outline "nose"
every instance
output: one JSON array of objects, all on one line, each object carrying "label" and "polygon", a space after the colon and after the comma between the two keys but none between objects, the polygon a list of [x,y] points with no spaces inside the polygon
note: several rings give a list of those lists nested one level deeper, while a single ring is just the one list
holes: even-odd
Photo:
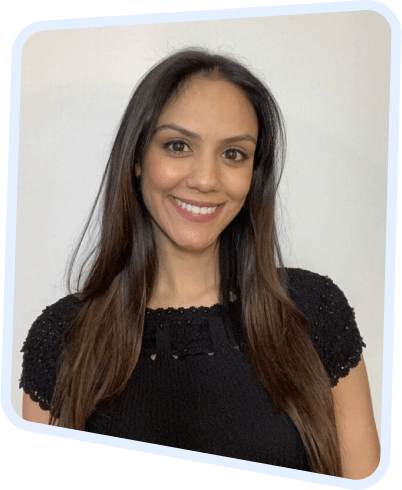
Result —
[{"label": "nose", "polygon": [[194,188],[203,193],[206,193],[220,190],[221,181],[220,176],[221,169],[217,157],[209,153],[200,156],[194,163],[187,179],[187,184],[190,188]]}]

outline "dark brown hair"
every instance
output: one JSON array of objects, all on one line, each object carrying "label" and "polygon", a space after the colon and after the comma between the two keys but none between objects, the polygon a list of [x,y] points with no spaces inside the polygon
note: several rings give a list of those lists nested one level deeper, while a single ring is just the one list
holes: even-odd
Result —
[{"label": "dark brown hair", "polygon": [[141,348],[145,311],[152,294],[158,267],[158,261],[150,217],[142,199],[139,182],[135,175],[135,163],[140,162],[152,136],[162,110],[192,77],[213,77],[227,80],[242,90],[254,108],[258,119],[259,131],[251,187],[243,209],[222,233],[219,240],[220,298],[224,311],[228,315],[231,293],[240,299],[248,343],[248,353],[257,374],[269,393],[277,410],[289,416],[298,428],[307,451],[312,471],[341,477],[341,463],[330,386],[324,369],[308,335],[306,320],[289,297],[286,284],[286,273],[282,263],[275,224],[275,198],[285,156],[285,132],[280,109],[268,88],[241,63],[230,57],[211,53],[204,49],[194,48],[176,52],[153,67],[139,83],[122,117],[97,198],[68,269],[68,282],[70,290],[73,266],[84,237],[97,209],[101,210],[100,232],[98,240],[81,267],[77,283],[77,295],[85,302],[65,332],[63,352],[56,387],[51,405],[51,423],[85,431],[85,423],[99,404],[113,400],[123,391],[137,364]]}]

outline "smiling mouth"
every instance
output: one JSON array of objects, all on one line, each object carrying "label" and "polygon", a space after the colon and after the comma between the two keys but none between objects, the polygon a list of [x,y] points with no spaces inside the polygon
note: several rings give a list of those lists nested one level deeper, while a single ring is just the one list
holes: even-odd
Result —
[{"label": "smiling mouth", "polygon": [[[183,201],[174,196],[170,195],[169,199],[179,215],[188,220],[195,223],[208,223],[216,219],[220,214],[222,210],[226,203],[219,204],[215,204],[207,202],[191,201],[192,205],[189,202]],[[204,204],[204,206],[200,206],[200,204]]]},{"label": "smiling mouth", "polygon": [[224,204],[221,204],[213,206],[198,206],[190,204],[177,198],[173,196],[171,196],[174,200],[178,206],[180,206],[184,211],[184,209],[190,212],[195,215],[209,215],[214,213],[217,209],[217,208],[222,206]]}]

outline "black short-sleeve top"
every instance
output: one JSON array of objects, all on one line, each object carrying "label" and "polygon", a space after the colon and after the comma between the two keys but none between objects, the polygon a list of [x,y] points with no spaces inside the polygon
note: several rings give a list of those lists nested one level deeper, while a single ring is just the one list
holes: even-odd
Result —
[{"label": "black short-sleeve top", "polygon": [[[147,309],[141,354],[134,373],[121,395],[106,407],[96,410],[86,423],[86,431],[90,432],[234,458],[310,471],[306,452],[299,434],[291,419],[275,412],[267,391],[257,378],[240,345],[239,338],[242,328],[239,304],[235,300],[230,322],[224,322],[221,304],[206,307]],[[301,269],[287,269],[290,296],[308,320],[310,337],[327,373],[331,386],[335,386],[340,378],[346,376],[359,362],[364,344],[355,321],[354,312],[342,292],[329,278]],[[49,410],[56,379],[58,362],[62,349],[64,328],[83,304],[74,295],[68,295],[45,309],[32,325],[23,346],[23,365],[20,385],[42,409]]]}]

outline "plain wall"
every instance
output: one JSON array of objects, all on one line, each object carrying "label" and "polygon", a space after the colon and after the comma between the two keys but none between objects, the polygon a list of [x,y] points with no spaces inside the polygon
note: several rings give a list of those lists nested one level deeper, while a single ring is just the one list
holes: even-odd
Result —
[{"label": "plain wall", "polygon": [[139,78],[158,61],[178,48],[199,45],[236,55],[270,86],[284,113],[288,131],[288,156],[280,191],[281,196],[280,229],[286,265],[308,269],[330,277],[345,293],[355,311],[361,333],[367,345],[364,354],[369,375],[377,426],[380,431],[384,312],[384,297],[390,62],[390,29],[386,20],[374,11],[353,12],[113,27],[43,31],[30,36],[23,49],[22,67],[14,311],[12,405],[20,416],[22,392],[18,387],[22,361],[21,346],[32,323],[45,307],[66,294],[61,284],[67,260],[95,197],[119,120]]}]

